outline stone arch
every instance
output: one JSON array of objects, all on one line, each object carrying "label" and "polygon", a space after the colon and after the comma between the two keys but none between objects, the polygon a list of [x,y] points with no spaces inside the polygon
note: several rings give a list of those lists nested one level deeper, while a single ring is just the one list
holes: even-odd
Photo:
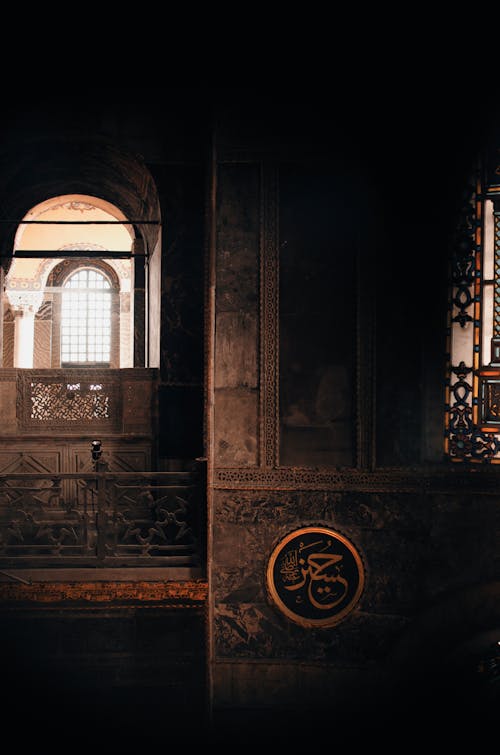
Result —
[{"label": "stone arch", "polygon": [[[131,220],[160,221],[160,206],[157,189],[150,171],[139,156],[104,141],[94,140],[90,141],[83,139],[62,143],[44,139],[30,144],[19,145],[20,155],[18,156],[15,143],[9,153],[8,177],[0,191],[0,205],[3,209],[3,218],[12,222],[2,224],[2,237],[0,243],[4,269],[8,267],[17,228],[17,222],[27,214],[31,208],[54,196],[73,194],[84,194],[99,198],[119,208]],[[143,242],[151,255],[158,243],[160,229],[159,225],[134,225],[134,235]]]}]

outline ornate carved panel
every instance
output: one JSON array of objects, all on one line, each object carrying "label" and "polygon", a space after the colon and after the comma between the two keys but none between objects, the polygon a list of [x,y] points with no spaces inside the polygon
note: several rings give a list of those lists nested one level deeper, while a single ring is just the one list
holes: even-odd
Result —
[{"label": "ornate carved panel", "polygon": [[64,467],[62,450],[49,450],[42,448],[31,447],[20,451],[14,449],[10,451],[0,449],[0,475],[5,475],[19,473],[34,473],[39,472],[45,474],[62,471]]},{"label": "ornate carved panel", "polygon": [[22,370],[18,378],[18,415],[22,429],[63,429],[70,430],[72,426],[97,429],[119,430],[121,425],[121,384],[114,373],[104,371],[76,370],[73,376],[69,371],[59,375],[55,372],[49,373]]},{"label": "ornate carved panel", "polygon": [[3,421],[0,425],[0,435],[32,436],[56,432],[61,434],[84,435],[99,433],[110,433],[135,434],[151,437],[156,436],[157,408],[156,386],[157,371],[149,369],[102,370],[73,368],[64,370],[54,369],[33,370],[2,369],[0,377],[0,398],[2,405]]}]

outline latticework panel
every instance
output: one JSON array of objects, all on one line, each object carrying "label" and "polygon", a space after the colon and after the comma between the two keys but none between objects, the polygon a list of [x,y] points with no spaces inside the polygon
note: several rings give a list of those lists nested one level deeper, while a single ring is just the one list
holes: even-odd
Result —
[{"label": "latticework panel", "polygon": [[31,383],[31,419],[45,421],[57,420],[76,421],[110,418],[110,398],[103,389],[103,384],[91,384],[87,387],[82,387],[81,383],[72,384],[42,383]]},{"label": "latticework panel", "polygon": [[63,374],[58,380],[53,376],[44,376],[40,374],[22,376],[22,385],[19,394],[19,412],[22,425],[29,428],[56,428],[76,426],[81,427],[89,426],[102,428],[117,429],[121,423],[120,383],[110,374],[106,375],[100,374],[84,375],[80,370],[74,378],[70,376],[72,382],[68,382],[68,374]]}]

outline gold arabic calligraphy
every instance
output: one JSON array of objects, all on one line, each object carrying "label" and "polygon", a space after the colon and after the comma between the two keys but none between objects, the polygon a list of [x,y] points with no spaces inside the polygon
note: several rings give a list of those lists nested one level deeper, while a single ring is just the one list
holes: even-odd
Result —
[{"label": "gold arabic calligraphy", "polygon": [[[283,582],[293,582],[293,584],[284,584],[285,589],[291,591],[299,590],[307,584],[307,596],[312,605],[319,610],[328,610],[333,608],[342,601],[348,590],[348,581],[340,574],[342,555],[322,552],[311,552],[307,556],[302,552],[307,549],[321,545],[323,541],[317,541],[308,545],[301,542],[298,549],[291,550],[286,553],[281,564],[280,572]],[[328,540],[323,551],[330,547],[332,540]]]}]

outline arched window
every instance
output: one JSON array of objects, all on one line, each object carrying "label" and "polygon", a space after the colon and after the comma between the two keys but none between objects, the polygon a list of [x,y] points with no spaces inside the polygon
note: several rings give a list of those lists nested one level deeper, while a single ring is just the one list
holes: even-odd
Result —
[{"label": "arched window", "polygon": [[79,260],[64,260],[54,267],[49,276],[46,289],[52,297],[51,312],[51,366],[55,368],[78,367],[120,367],[121,325],[120,307],[121,296],[120,279],[111,266],[104,261],[84,258]]},{"label": "arched window", "polygon": [[110,282],[99,269],[84,267],[71,274],[64,283],[61,301],[61,366],[91,365],[110,366],[111,357],[112,314],[111,287]]}]

